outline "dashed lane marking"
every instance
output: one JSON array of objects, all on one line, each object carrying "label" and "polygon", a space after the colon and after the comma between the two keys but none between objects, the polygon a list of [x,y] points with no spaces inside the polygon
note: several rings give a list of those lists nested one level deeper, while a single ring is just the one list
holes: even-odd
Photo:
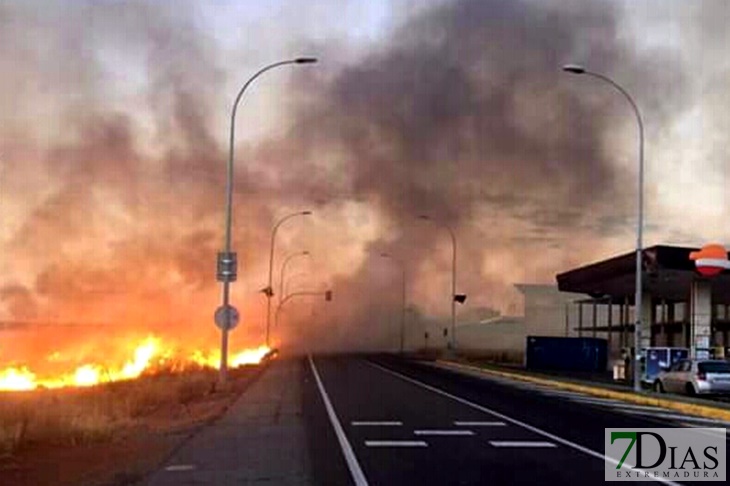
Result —
[{"label": "dashed lane marking", "polygon": [[399,421],[352,421],[351,424],[353,426],[373,426],[375,427],[380,426],[401,426],[404,424]]},{"label": "dashed lane marking", "polygon": [[[366,362],[371,366],[393,376],[417,386],[453,400],[498,418],[504,421],[521,427],[551,440],[584,453],[602,461],[605,461],[615,465],[619,465],[619,460],[605,455],[593,450],[516,419],[445,391],[441,389],[427,384],[398,372],[394,371],[372,362]],[[661,483],[676,486],[680,484],[665,479],[652,477],[649,479]],[[629,465],[624,465],[623,468],[629,469]]]},{"label": "dashed lane marking", "polygon": [[366,440],[364,444],[368,447],[427,447],[428,444],[424,441],[418,441],[396,440],[387,441],[383,440]]},{"label": "dashed lane marking", "polygon": [[191,471],[196,469],[196,465],[186,464],[180,464],[176,465],[172,465],[165,467],[164,471],[171,472],[176,472]]},{"label": "dashed lane marking", "polygon": [[455,426],[478,427],[506,426],[506,422],[492,421],[455,421],[454,424]]},{"label": "dashed lane marking", "polygon": [[456,429],[450,430],[414,430],[414,435],[427,436],[473,436],[474,432],[470,430]]},{"label": "dashed lane marking", "polygon": [[554,448],[558,446],[551,442],[539,441],[489,441],[489,444],[495,447],[516,448]]}]

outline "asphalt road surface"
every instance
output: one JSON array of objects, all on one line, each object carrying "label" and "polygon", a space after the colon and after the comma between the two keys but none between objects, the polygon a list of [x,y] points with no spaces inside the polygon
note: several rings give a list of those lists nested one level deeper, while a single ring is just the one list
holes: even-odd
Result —
[{"label": "asphalt road surface", "polygon": [[314,356],[303,363],[302,406],[313,477],[316,484],[401,485],[541,484],[579,485],[604,483],[604,429],[608,427],[638,428],[691,426],[724,427],[728,424],[654,407],[632,405],[505,379],[482,379],[390,357]]}]

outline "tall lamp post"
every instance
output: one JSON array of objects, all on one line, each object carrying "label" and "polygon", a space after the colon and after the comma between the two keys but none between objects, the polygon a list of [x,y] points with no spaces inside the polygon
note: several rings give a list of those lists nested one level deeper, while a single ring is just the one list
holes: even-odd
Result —
[{"label": "tall lamp post", "polygon": [[309,251],[306,250],[294,253],[287,256],[282,264],[280,273],[279,298],[279,303],[281,302],[284,295],[284,280],[286,269],[288,265],[291,260],[297,257],[310,255]]},{"label": "tall lamp post", "polygon": [[272,285],[272,278],[274,257],[275,241],[276,235],[280,226],[286,221],[297,216],[301,216],[312,215],[311,211],[307,210],[305,211],[299,211],[283,217],[276,223],[272,230],[270,246],[270,254],[268,280],[268,285],[264,290],[267,297],[267,307],[266,330],[266,346],[268,347],[270,343],[270,332],[271,310],[271,299],[274,295]]},{"label": "tall lamp post", "polygon": [[316,58],[306,57],[292,59],[276,62],[265,66],[257,72],[245,83],[236,96],[231,113],[230,135],[229,140],[229,156],[227,166],[226,199],[225,232],[225,240],[224,251],[218,254],[217,269],[217,280],[223,282],[222,297],[222,305],[215,314],[222,316],[220,320],[216,319],[216,323],[221,329],[221,356],[219,378],[222,383],[227,382],[228,331],[236,325],[238,320],[238,313],[230,304],[230,283],[237,279],[237,262],[236,255],[231,249],[232,217],[233,171],[234,151],[235,119],[239,103],[245,91],[255,79],[265,72],[280,66],[291,64],[309,64],[318,62]]},{"label": "tall lamp post", "polygon": [[[456,238],[453,230],[447,223],[442,223],[440,225],[447,229],[451,237],[452,243],[452,281],[451,304],[451,348],[455,353],[457,345],[455,329],[456,317],[456,306],[455,308],[456,300]],[[435,222],[429,215],[419,215],[418,218],[424,220]]]},{"label": "tall lamp post", "polygon": [[384,258],[389,258],[395,261],[400,265],[402,273],[402,305],[400,329],[400,352],[402,355],[404,351],[405,331],[406,305],[406,267],[404,261],[391,255],[391,254],[384,252],[379,255]]},{"label": "tall lamp post", "polygon": [[325,301],[331,301],[333,296],[332,290],[327,290],[323,292],[321,291],[304,291],[296,292],[286,295],[278,305],[275,314],[275,324],[278,329],[278,321],[280,312],[284,305],[294,297],[307,296],[324,296]]},{"label": "tall lamp post", "polygon": [[639,152],[637,218],[635,288],[635,314],[634,343],[635,351],[633,371],[633,385],[634,391],[641,391],[641,374],[639,365],[642,335],[642,258],[643,208],[644,164],[644,127],[640,112],[634,100],[624,88],[610,78],[602,74],[590,71],[579,65],[568,64],[562,67],[564,71],[574,74],[585,74],[606,82],[623,95],[630,105],[635,115],[638,126],[639,136]]}]

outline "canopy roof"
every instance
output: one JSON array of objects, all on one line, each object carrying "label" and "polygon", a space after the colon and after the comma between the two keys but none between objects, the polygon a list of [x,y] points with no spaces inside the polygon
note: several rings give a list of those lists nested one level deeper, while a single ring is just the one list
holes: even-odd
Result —
[{"label": "canopy roof", "polygon": [[[730,304],[730,272],[724,271],[718,276],[707,278],[701,276],[696,270],[694,261],[690,260],[689,254],[699,248],[658,245],[643,249],[643,289],[657,301],[680,302],[689,300],[691,285],[694,280],[705,279],[711,282],[713,304]],[[635,289],[635,278],[636,256],[635,251],[564,272],[556,276],[559,291],[587,294],[595,298],[600,298],[607,302],[622,303],[626,301],[633,305]]]}]

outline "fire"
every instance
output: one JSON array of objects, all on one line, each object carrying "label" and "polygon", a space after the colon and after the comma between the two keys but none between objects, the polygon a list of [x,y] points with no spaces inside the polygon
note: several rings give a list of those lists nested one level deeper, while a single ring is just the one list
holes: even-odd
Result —
[{"label": "fire", "polygon": [[0,390],[17,390],[21,391],[34,389],[36,387],[35,382],[35,375],[26,368],[24,367],[18,368],[11,367],[4,370],[0,371]]},{"label": "fire", "polygon": [[[0,391],[27,391],[41,388],[84,387],[110,382],[134,379],[146,372],[165,369],[178,370],[193,366],[217,368],[220,362],[220,350],[206,352],[199,349],[186,353],[176,349],[155,336],[149,336],[135,346],[130,359],[116,366],[89,362],[80,364],[72,371],[54,376],[39,376],[26,365],[8,367],[0,370]],[[271,350],[266,346],[257,347],[230,354],[229,366],[234,367],[249,364],[258,364]],[[58,362],[63,355],[57,351],[48,356],[48,361]]]},{"label": "fire", "polygon": [[245,350],[232,356],[230,360],[230,366],[236,367],[249,364],[258,364],[271,350],[267,346],[263,345],[255,349]]},{"label": "fire", "polygon": [[[257,348],[242,351],[238,353],[230,355],[228,359],[229,366],[235,367],[250,364],[257,364],[270,352],[270,348],[264,345]],[[192,361],[199,365],[204,366],[218,368],[220,361],[220,351],[216,350],[208,353],[204,353],[200,351],[195,351],[192,357]]]}]

